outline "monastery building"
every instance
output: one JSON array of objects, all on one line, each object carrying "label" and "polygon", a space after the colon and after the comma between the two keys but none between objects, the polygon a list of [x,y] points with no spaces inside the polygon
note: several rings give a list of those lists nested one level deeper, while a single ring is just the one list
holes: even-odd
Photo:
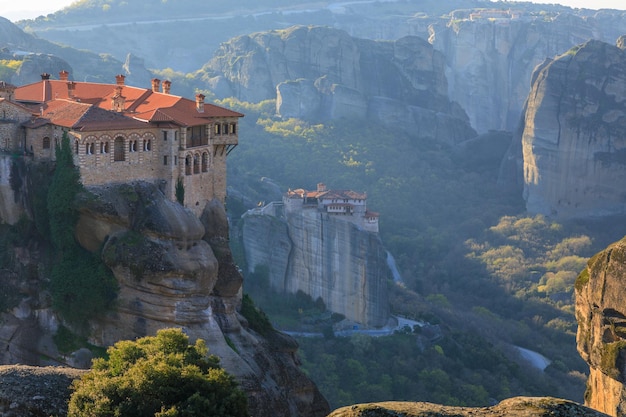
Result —
[{"label": "monastery building", "polygon": [[296,213],[300,213],[304,210],[316,210],[331,215],[336,218],[350,222],[362,229],[371,232],[378,233],[379,229],[378,227],[379,213],[368,211],[366,206],[367,196],[365,193],[360,193],[349,190],[328,190],[324,184],[318,183],[316,191],[309,191],[302,189],[290,190],[283,195],[283,200],[285,215]]},{"label": "monastery building", "polygon": [[68,72],[60,71],[58,80],[50,79],[50,74],[42,74],[42,81],[18,87],[0,81],[0,150],[7,152],[19,152],[35,161],[55,160],[55,146],[67,131],[73,148],[75,165],[79,167],[82,181],[85,186],[141,180],[156,183],[168,198],[175,201],[177,184],[184,186],[184,205],[199,215],[208,201],[217,198],[223,202],[226,195],[226,156],[238,143],[238,120],[244,114],[206,103],[202,94],[197,94],[194,101],[170,93],[171,82],[153,79],[150,89],[127,86],[123,75],[117,75],[115,84],[108,84],[70,81]]}]

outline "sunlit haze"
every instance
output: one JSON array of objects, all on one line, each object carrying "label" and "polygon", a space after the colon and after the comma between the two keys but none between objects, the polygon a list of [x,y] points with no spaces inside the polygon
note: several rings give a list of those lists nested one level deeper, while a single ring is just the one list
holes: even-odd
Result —
[{"label": "sunlit haze", "polygon": [[[19,1],[13,0],[0,0],[0,16],[4,17],[12,21],[23,19],[35,18],[42,15],[46,15],[52,13],[72,4],[75,0],[23,0]],[[558,3],[572,7],[596,9],[603,8],[609,8],[626,10],[626,3],[622,0],[566,0],[562,1],[546,0],[535,0],[534,3]]]}]

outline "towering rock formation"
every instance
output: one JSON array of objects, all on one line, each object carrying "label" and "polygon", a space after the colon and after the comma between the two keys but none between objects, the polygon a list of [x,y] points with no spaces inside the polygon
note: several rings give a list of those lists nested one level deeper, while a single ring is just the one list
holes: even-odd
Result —
[{"label": "towering rock formation", "polygon": [[532,89],[528,98],[521,141],[522,145],[524,180],[524,195],[528,211],[560,218],[577,218],[626,213],[626,199],[622,185],[626,177],[626,56],[623,49],[598,41],[590,41],[571,49],[553,60],[547,60],[534,72]]},{"label": "towering rock formation", "polygon": [[591,258],[586,269],[582,271],[576,282],[576,317],[578,322],[577,343],[578,350],[584,360],[589,364],[590,370],[585,397],[585,405],[613,416],[622,416],[626,414],[626,308],[624,301],[626,282],[626,239],[622,239]]},{"label": "towering rock formation", "polygon": [[[109,346],[117,341],[153,334],[160,328],[180,327],[193,339],[204,338],[211,353],[219,356],[223,367],[237,379],[248,398],[251,416],[322,416],[328,413],[328,405],[315,386],[299,369],[296,356],[297,344],[294,340],[273,330],[252,329],[246,319],[238,313],[242,278],[232,258],[228,244],[228,225],[224,208],[217,200],[207,204],[199,220],[190,210],[169,200],[153,185],[146,183],[128,184],[90,187],[80,202],[80,219],[76,229],[76,237],[83,247],[97,253],[101,251],[103,260],[113,271],[119,286],[119,294],[111,311],[89,323],[88,342],[100,346]],[[60,327],[47,297],[37,293],[44,285],[37,281],[37,263],[33,253],[30,260],[35,271],[28,284],[34,287],[29,289],[22,283],[19,291],[32,293],[30,297],[25,297],[11,313],[3,314],[0,330],[0,349],[3,363],[56,364],[89,365],[90,353],[86,348],[68,355],[59,353],[52,337]],[[20,262],[28,263],[27,250],[38,251],[43,248],[22,248]]]},{"label": "towering rock formation", "polygon": [[258,266],[268,266],[270,287],[280,292],[294,293],[301,291],[315,299],[321,298],[329,310],[343,315],[349,320],[375,327],[386,325],[389,315],[389,310],[387,294],[387,280],[390,276],[386,253],[378,234],[362,230],[352,223],[314,209],[304,210],[284,216],[281,208],[276,212],[253,210],[244,215],[243,239],[247,263],[251,273]]},{"label": "towering rock formation", "polygon": [[254,102],[277,98],[277,113],[284,117],[297,117],[316,120],[328,120],[348,117],[352,119],[373,120],[396,129],[404,129],[417,135],[455,143],[475,136],[464,111],[456,103],[449,101],[444,57],[423,39],[416,37],[405,37],[395,41],[375,41],[353,38],[343,31],[324,27],[293,27],[285,30],[265,32],[237,37],[221,45],[214,57],[204,68],[209,85],[221,96],[234,96],[242,100]]}]

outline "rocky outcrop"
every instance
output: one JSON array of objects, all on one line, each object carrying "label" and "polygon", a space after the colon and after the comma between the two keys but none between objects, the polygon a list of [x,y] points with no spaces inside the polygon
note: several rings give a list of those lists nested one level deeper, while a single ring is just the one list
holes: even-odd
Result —
[{"label": "rocky outcrop", "polygon": [[591,258],[586,269],[582,271],[576,282],[576,301],[575,308],[578,325],[577,340],[577,347],[581,356],[589,365],[590,370],[584,404],[613,416],[623,416],[626,411],[626,309],[624,303],[624,288],[626,288],[626,239],[622,239]]},{"label": "rocky outcrop", "polygon": [[0,412],[2,416],[7,417],[65,416],[67,412],[67,402],[70,396],[70,385],[73,380],[79,378],[85,371],[70,368],[52,367],[36,367],[20,365],[0,366]]},{"label": "rocky outcrop", "polygon": [[494,417],[506,416],[529,417],[601,417],[606,415],[573,402],[549,397],[517,397],[505,400],[492,407],[477,408],[444,406],[427,403],[387,402],[355,405],[341,408],[332,412],[328,417],[394,417],[400,415],[406,417]]},{"label": "rocky outcrop", "polygon": [[390,276],[385,250],[377,234],[361,230],[351,223],[314,210],[304,210],[299,214],[290,214],[287,218],[253,209],[243,217],[243,241],[247,264],[251,273],[258,266],[268,267],[270,287],[280,292],[295,293],[301,291],[315,300],[322,298],[328,310],[344,315],[348,320],[374,327],[385,326],[389,317],[389,310],[387,294],[387,280]]},{"label": "rocky outcrop", "polygon": [[[322,416],[328,413],[328,405],[315,386],[300,370],[296,353],[298,345],[294,340],[271,329],[262,331],[251,328],[246,318],[240,315],[242,277],[233,261],[228,245],[228,226],[224,206],[216,200],[207,204],[200,218],[179,204],[168,200],[155,185],[142,182],[89,188],[79,199],[80,219],[76,228],[76,236],[81,245],[95,253],[100,253],[107,266],[112,270],[119,285],[118,296],[111,310],[103,316],[90,321],[87,336],[92,345],[106,347],[118,341],[154,334],[159,328],[180,327],[193,339],[204,338],[211,353],[219,356],[223,367],[236,378],[248,397],[251,416]],[[53,335],[57,334],[60,326],[37,276],[36,252],[42,248],[22,248],[25,253],[32,249],[31,260],[23,255],[19,262],[34,263],[32,290],[24,284],[17,289],[24,294],[10,314],[4,314],[0,328],[0,348],[5,363],[52,364],[69,364],[75,366],[89,366],[90,352],[84,349],[68,354],[59,354]]]},{"label": "rocky outcrop", "polygon": [[107,346],[117,341],[154,333],[157,329],[171,326],[182,327],[190,337],[204,339],[212,353],[218,355],[224,368],[236,377],[248,395],[251,414],[259,416],[284,415],[323,415],[328,406],[313,383],[299,370],[295,354],[298,345],[290,337],[274,333],[261,335],[249,328],[246,321],[237,311],[241,302],[240,293],[242,278],[232,260],[228,246],[228,225],[224,208],[217,200],[207,205],[200,219],[179,204],[167,200],[159,190],[149,184],[140,183],[115,187],[91,187],[77,230],[77,235],[84,246],[95,248],[93,240],[103,244],[103,258],[114,273],[120,286],[115,308],[108,316],[92,324],[91,339],[95,344]]},{"label": "rocky outcrop", "polygon": [[534,72],[532,89],[528,97],[523,133],[521,138],[524,176],[524,196],[528,211],[560,218],[581,218],[626,213],[626,200],[621,185],[626,178],[626,74],[626,55],[624,51],[614,46],[598,41],[590,41],[572,49],[553,60],[547,60]]},{"label": "rocky outcrop", "polygon": [[395,41],[375,41],[353,38],[343,31],[324,27],[293,27],[285,30],[264,32],[237,37],[221,45],[214,57],[204,68],[207,82],[221,94],[252,102],[277,98],[277,114],[283,117],[296,117],[311,120],[334,120],[344,118],[360,120],[372,120],[387,126],[406,130],[421,136],[434,138],[452,143],[476,136],[462,108],[449,100],[443,55],[433,49],[429,43],[418,37],[405,37]]}]

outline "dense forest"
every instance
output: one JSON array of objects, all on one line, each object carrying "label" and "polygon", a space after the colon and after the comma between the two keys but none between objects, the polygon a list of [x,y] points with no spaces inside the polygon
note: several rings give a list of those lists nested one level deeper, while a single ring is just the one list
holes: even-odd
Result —
[{"label": "dense forest", "polygon": [[[229,159],[229,183],[232,188],[262,203],[270,196],[261,178],[266,176],[282,188],[313,188],[318,181],[333,187],[367,191],[369,208],[380,213],[380,235],[385,245],[396,258],[404,280],[403,286],[390,282],[392,313],[427,322],[442,329],[440,338],[427,337],[416,327],[388,337],[370,338],[359,335],[335,338],[328,330],[334,319],[323,314],[323,305],[300,294],[289,297],[268,292],[262,284],[266,271],[258,270],[244,281],[244,291],[248,291],[279,328],[293,330],[315,323],[326,338],[300,338],[302,364],[334,407],[363,401],[390,400],[418,400],[461,405],[487,405],[513,395],[550,395],[582,401],[586,366],[575,350],[576,323],[573,312],[573,286],[588,257],[618,236],[602,223],[559,224],[546,218],[526,215],[519,186],[498,182],[500,162],[511,141],[511,134],[493,131],[463,145],[455,147],[371,125],[344,121],[315,126],[296,119],[285,120],[273,118],[274,101],[252,104],[226,100],[221,103],[246,113],[240,131],[246,138]],[[520,360],[513,345],[536,351],[553,361],[543,373]],[[242,199],[231,197],[227,206],[235,224],[245,207]],[[245,260],[240,255],[238,261],[243,267]],[[236,253],[236,235],[232,243]]]}]

